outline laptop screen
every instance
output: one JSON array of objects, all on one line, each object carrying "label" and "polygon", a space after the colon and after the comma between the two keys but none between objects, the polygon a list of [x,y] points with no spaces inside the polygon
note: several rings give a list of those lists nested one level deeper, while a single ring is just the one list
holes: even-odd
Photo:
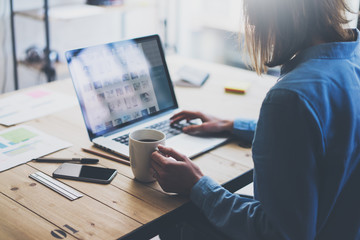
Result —
[{"label": "laptop screen", "polygon": [[158,35],[155,35],[146,37],[112,43],[73,50],[66,52],[66,57],[71,75],[82,111],[90,139],[103,135],[112,131],[129,125],[178,107],[173,88]]}]

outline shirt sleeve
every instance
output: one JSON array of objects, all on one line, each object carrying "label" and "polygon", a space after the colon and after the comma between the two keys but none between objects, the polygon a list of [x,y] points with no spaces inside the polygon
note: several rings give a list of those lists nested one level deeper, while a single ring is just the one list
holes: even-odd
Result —
[{"label": "shirt sleeve", "polygon": [[248,119],[243,119],[239,118],[234,120],[234,123],[232,132],[234,136],[242,142],[247,145],[251,145],[253,141],[255,129],[256,129],[257,122],[256,120]]},{"label": "shirt sleeve", "polygon": [[[252,239],[256,240],[261,239],[263,235],[275,237],[269,239],[281,239],[279,235],[272,229],[274,229],[266,218],[259,201],[241,197],[228,191],[208,177],[204,176],[193,186],[190,197],[193,203],[199,207],[211,223],[213,224],[221,231],[232,239],[244,239],[248,240]],[[262,229],[258,229],[258,225],[262,225]]]},{"label": "shirt sleeve", "polygon": [[191,191],[191,199],[203,212],[207,217],[218,229],[234,239],[315,239],[318,196],[316,176],[316,156],[318,152],[320,137],[318,124],[308,103],[297,94],[286,90],[273,90],[268,94],[263,103],[255,135],[253,146],[254,174],[255,200],[244,198],[231,193],[207,177],[201,178]]}]

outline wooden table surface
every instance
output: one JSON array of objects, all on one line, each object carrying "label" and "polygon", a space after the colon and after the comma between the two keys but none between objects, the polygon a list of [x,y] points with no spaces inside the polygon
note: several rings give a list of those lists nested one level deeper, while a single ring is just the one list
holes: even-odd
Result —
[{"label": "wooden table surface", "polygon": [[[83,193],[83,197],[73,201],[68,200],[50,189],[29,178],[29,174],[40,171],[50,176],[60,164],[30,162],[0,173],[0,239],[116,239],[169,212],[188,202],[188,198],[164,193],[157,183],[143,184],[134,180],[130,167],[104,158],[100,158],[99,166],[118,169],[118,174],[110,184],[106,185],[67,180],[60,180]],[[258,77],[253,72],[211,63],[177,57],[168,57],[168,63],[171,75],[175,76],[178,68],[185,64],[194,66],[210,73],[210,77],[203,87],[197,88],[176,87],[175,91],[181,109],[200,110],[224,118],[234,118],[238,117],[257,118],[261,103],[266,93],[277,79],[269,76]],[[72,147],[54,153],[48,156],[65,158],[78,157],[95,157],[93,155],[83,152],[82,147],[94,148],[89,140],[81,114],[80,107],[76,106],[44,117],[23,123],[74,144]],[[226,182],[252,168],[251,150],[239,147],[236,143],[232,142],[211,151],[193,160],[202,169],[203,173],[211,177],[220,183]],[[224,92],[224,86],[226,82],[233,80],[243,80],[251,82],[251,87],[245,95],[230,94]],[[35,87],[39,87],[63,93],[69,96],[75,95],[71,80],[67,79]],[[27,89],[2,95],[1,97],[5,97]]]}]

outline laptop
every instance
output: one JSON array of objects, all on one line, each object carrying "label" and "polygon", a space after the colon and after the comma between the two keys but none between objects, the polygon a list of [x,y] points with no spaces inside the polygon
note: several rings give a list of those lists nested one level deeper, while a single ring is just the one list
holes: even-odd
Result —
[{"label": "laptop", "polygon": [[161,43],[158,35],[144,37],[66,51],[66,58],[73,83],[79,102],[84,120],[90,140],[98,147],[125,157],[129,157],[128,139],[129,133],[137,129],[146,128],[153,128],[163,131],[166,135],[166,145],[192,158],[201,154],[225,142],[228,138],[222,137],[192,135],[186,134],[181,131],[185,123],[181,123],[170,126],[170,117],[179,110],[173,86],[165,60]]}]

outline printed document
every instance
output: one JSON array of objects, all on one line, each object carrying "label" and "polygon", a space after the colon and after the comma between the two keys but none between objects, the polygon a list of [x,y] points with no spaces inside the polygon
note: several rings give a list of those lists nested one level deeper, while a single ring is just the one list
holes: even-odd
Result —
[{"label": "printed document", "polygon": [[66,95],[53,92],[48,90],[42,89],[37,89],[28,91],[11,96],[0,99],[0,124],[7,126],[15,125],[16,124],[34,119],[51,114],[58,111],[71,107],[78,105],[76,98],[71,96]]},{"label": "printed document", "polygon": [[0,172],[16,166],[27,162],[31,160],[51,153],[71,146],[71,144],[57,138],[44,133],[32,127],[28,126],[15,126],[2,131],[0,131]]}]

